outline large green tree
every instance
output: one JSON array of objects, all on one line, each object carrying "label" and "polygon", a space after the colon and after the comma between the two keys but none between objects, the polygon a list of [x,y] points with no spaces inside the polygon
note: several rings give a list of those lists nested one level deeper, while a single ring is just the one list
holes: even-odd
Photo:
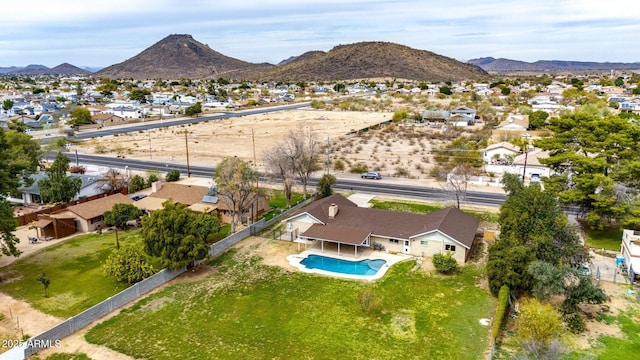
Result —
[{"label": "large green tree", "polygon": [[71,111],[70,116],[70,125],[76,126],[88,124],[92,124],[92,119],[90,111],[85,107],[81,106],[77,106]]},{"label": "large green tree", "polygon": [[550,119],[549,129],[553,131],[553,135],[536,141],[535,145],[549,152],[549,158],[539,160],[553,169],[557,173],[545,180],[545,186],[556,194],[562,203],[579,205],[590,225],[595,228],[601,228],[615,224],[621,224],[633,227],[640,225],[637,191],[640,184],[640,128],[628,120],[615,115],[598,117],[585,111]]},{"label": "large green tree", "polygon": [[69,169],[69,164],[70,160],[60,152],[58,152],[52,165],[45,170],[46,174],[46,178],[37,182],[40,189],[40,195],[43,201],[53,203],[67,202],[74,198],[80,191],[82,184],[82,179],[75,177],[71,177],[66,173]]},{"label": "large green tree", "polygon": [[259,173],[244,161],[236,157],[227,157],[217,166],[214,175],[214,180],[218,190],[218,194],[231,213],[231,222],[232,232],[235,232],[236,225],[240,217],[256,199],[258,193],[257,184]]},{"label": "large green tree", "polygon": [[8,111],[12,109],[14,105],[14,101],[13,101],[9,99],[5,99],[3,102],[2,106],[3,110]]},{"label": "large green tree", "polygon": [[148,255],[161,258],[163,266],[173,269],[177,269],[205,257],[209,249],[205,240],[209,234],[216,232],[216,221],[203,221],[192,211],[183,204],[176,204],[170,199],[163,203],[163,208],[152,212],[142,220],[142,232],[145,251]]},{"label": "large green tree", "polygon": [[201,113],[202,113],[202,109],[201,104],[200,102],[196,102],[196,103],[190,106],[185,109],[185,115],[190,116],[196,116]]},{"label": "large green tree", "polygon": [[13,233],[19,223],[14,219],[13,206],[7,201],[7,195],[15,194],[20,184],[20,180],[24,181],[28,179],[28,175],[34,171],[39,164],[41,153],[38,143],[25,134],[17,132],[13,130],[6,131],[0,127],[0,254],[7,256],[19,256],[20,251],[15,245],[19,243],[19,239]]},{"label": "large green tree", "polygon": [[524,186],[518,175],[506,174],[503,180],[505,190],[508,194],[507,198],[501,207],[499,221],[501,229],[499,238],[489,249],[487,271],[491,291],[496,295],[502,285],[508,285],[514,292],[529,291],[534,283],[527,270],[529,263],[538,260],[544,261],[554,265],[567,264],[574,265],[583,261],[586,257],[585,251],[577,235],[575,228],[570,225],[555,196],[551,192],[543,191],[539,184]]},{"label": "large green tree", "polygon": [[138,208],[132,204],[118,203],[120,204],[113,204],[112,210],[104,212],[105,224],[108,226],[115,226],[121,229],[125,228],[128,221],[134,220],[138,218],[143,215],[143,211]]}]

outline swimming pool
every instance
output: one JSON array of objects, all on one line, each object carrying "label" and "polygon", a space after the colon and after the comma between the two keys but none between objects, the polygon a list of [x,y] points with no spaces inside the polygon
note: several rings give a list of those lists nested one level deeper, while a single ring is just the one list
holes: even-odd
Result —
[{"label": "swimming pool", "polygon": [[310,254],[302,260],[299,263],[308,269],[317,269],[333,273],[350,275],[371,276],[376,275],[379,271],[387,263],[386,260],[380,259],[368,259],[357,261],[352,261],[341,259],[312,254]]}]

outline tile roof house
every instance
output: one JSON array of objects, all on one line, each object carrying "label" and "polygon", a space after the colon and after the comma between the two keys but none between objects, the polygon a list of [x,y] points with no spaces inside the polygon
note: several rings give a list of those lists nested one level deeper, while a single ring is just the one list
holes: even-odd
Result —
[{"label": "tile roof house", "polygon": [[339,194],[335,194],[314,202],[296,212],[285,221],[288,229],[294,232],[299,239],[334,243],[354,246],[356,255],[359,247],[376,247],[381,244],[389,251],[419,256],[429,257],[434,254],[451,252],[458,262],[466,262],[471,252],[479,223],[478,219],[454,207],[445,208],[428,214],[417,214],[359,207],[354,203]]}]

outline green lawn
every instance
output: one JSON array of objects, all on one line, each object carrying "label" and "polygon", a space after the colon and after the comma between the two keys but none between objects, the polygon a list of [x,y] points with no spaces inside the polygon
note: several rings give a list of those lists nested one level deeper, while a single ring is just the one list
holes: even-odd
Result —
[{"label": "green lawn", "polygon": [[414,267],[413,261],[394,265],[382,279],[373,283],[343,280],[296,272],[288,272],[276,267],[262,265],[257,258],[228,251],[213,262],[217,268],[209,277],[192,282],[172,285],[140,301],[132,307],[91,329],[86,336],[88,341],[103,345],[137,358],[162,359],[275,359],[483,359],[488,345],[489,329],[478,324],[481,318],[490,318],[495,305],[492,297],[477,284],[483,276],[482,269],[471,265],[464,267],[459,275],[447,277],[428,274]]},{"label": "green lawn", "polygon": [[619,251],[621,246],[622,236],[622,230],[620,229],[594,230],[588,229],[586,231],[587,245],[592,248],[599,249],[603,248],[608,250]]},{"label": "green lawn", "polygon": [[[404,202],[388,201],[381,201],[373,199],[369,201],[372,205],[372,208],[395,211],[401,212],[422,213],[426,214],[443,208],[443,206],[433,205],[421,203],[402,201]],[[474,216],[481,220],[492,222],[498,222],[498,212],[481,211],[462,209],[464,212]]]},{"label": "green lawn", "polygon": [[[101,234],[90,234],[78,236],[46,248],[27,257],[21,258],[9,265],[0,269],[0,276],[3,280],[0,284],[0,290],[14,297],[26,300],[36,308],[46,313],[66,318],[74,315],[94,305],[126,288],[126,284],[117,282],[102,273],[102,263],[116,246],[115,233],[110,232]],[[120,245],[141,241],[140,231],[118,231]],[[37,281],[37,277],[44,272],[50,282],[49,291],[49,297],[44,297],[43,285]],[[31,246],[40,246],[36,244]]]}]

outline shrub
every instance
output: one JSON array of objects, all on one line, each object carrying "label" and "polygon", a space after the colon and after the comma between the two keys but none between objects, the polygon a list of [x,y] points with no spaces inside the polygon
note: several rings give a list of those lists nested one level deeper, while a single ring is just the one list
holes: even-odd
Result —
[{"label": "shrub", "polygon": [[457,268],[457,262],[453,256],[449,251],[446,255],[442,254],[435,254],[432,259],[433,264],[438,271],[442,273],[449,273],[453,271]]},{"label": "shrub", "polygon": [[152,172],[148,174],[147,183],[147,187],[151,187],[151,185],[159,180],[159,177],[157,173],[153,172]]},{"label": "shrub", "polygon": [[180,176],[180,171],[177,169],[172,169],[167,173],[165,178],[167,182],[174,182],[179,180]]},{"label": "shrub", "polygon": [[368,167],[366,164],[362,163],[357,163],[350,166],[349,172],[354,173],[365,173],[369,171]]},{"label": "shrub", "polygon": [[129,185],[129,191],[130,193],[134,193],[145,188],[145,182],[143,177],[139,175],[134,175],[131,179]]},{"label": "shrub", "polygon": [[564,321],[569,331],[575,334],[581,333],[586,330],[586,325],[583,318],[577,313],[569,313],[564,315],[562,320]]},{"label": "shrub", "polygon": [[503,285],[499,291],[497,308],[492,330],[492,338],[497,338],[499,334],[505,314],[507,309],[510,291],[509,287],[507,285]]},{"label": "shrub", "polygon": [[562,326],[559,314],[555,311],[551,305],[541,304],[537,299],[533,298],[523,303],[517,322],[518,324],[518,336],[522,341],[537,345],[538,350],[544,353],[552,342],[558,339],[562,333]]},{"label": "shrub", "polygon": [[336,160],[334,163],[334,170],[339,171],[344,171],[345,167],[345,166],[344,162],[340,160]]},{"label": "shrub", "polygon": [[408,176],[409,174],[408,170],[405,168],[401,166],[399,166],[395,168],[395,176],[399,176],[400,177],[404,176]]}]

